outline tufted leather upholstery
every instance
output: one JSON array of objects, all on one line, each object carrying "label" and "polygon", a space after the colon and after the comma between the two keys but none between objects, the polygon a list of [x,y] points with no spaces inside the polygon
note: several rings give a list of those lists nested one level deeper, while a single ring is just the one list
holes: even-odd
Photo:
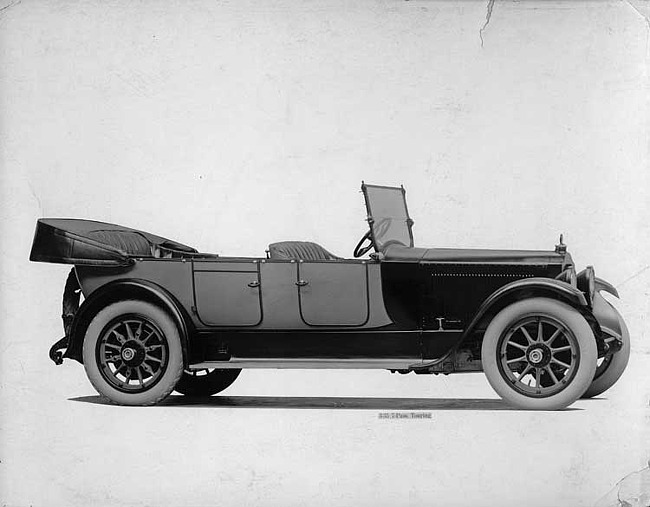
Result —
[{"label": "tufted leather upholstery", "polygon": [[269,244],[269,255],[271,259],[287,259],[310,260],[336,260],[341,258],[332,254],[321,246],[313,242],[299,241],[286,241]]},{"label": "tufted leather upholstery", "polygon": [[152,256],[152,246],[150,242],[145,236],[138,232],[134,231],[98,230],[86,232],[86,237],[99,242],[116,248],[129,255],[142,256]]}]

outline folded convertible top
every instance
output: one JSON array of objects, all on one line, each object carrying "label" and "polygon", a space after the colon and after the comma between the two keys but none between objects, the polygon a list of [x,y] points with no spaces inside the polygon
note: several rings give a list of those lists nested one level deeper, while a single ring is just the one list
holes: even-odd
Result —
[{"label": "folded convertible top", "polygon": [[133,257],[152,257],[159,256],[160,249],[189,253],[197,253],[195,249],[156,235],[118,225],[88,220],[74,219],[44,218],[38,219],[30,257],[30,261],[85,265],[124,266],[133,263]]}]

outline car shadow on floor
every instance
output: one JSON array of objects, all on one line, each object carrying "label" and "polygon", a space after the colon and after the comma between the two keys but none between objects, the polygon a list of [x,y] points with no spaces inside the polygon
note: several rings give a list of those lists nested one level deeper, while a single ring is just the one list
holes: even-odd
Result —
[{"label": "car shadow on floor", "polygon": [[[448,411],[468,410],[479,411],[519,411],[499,399],[445,398],[398,398],[324,397],[248,396],[230,396],[192,397],[177,395],[172,395],[156,406],[179,408],[189,407],[218,408],[261,408],[284,409],[332,409],[355,410],[378,410],[393,411],[397,410]],[[83,396],[68,399],[72,401],[95,404],[112,405],[99,396]],[[577,408],[567,408],[566,411],[582,410]]]}]

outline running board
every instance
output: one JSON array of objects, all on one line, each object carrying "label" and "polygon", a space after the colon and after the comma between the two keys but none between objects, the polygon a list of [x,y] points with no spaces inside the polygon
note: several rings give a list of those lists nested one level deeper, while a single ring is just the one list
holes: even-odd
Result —
[{"label": "running board", "polygon": [[190,365],[189,370],[213,369],[267,368],[278,369],[405,369],[416,368],[423,364],[421,358],[410,358],[366,359],[350,359],[328,358],[315,359],[293,358],[234,358],[227,361],[207,361]]}]

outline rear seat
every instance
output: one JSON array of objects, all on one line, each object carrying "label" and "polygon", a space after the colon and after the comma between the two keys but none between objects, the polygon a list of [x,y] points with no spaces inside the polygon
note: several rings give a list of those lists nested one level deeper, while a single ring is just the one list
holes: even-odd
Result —
[{"label": "rear seat", "polygon": [[313,242],[301,241],[285,241],[270,244],[268,250],[270,259],[284,259],[307,260],[337,260],[342,258],[331,253],[321,246]]},{"label": "rear seat", "polygon": [[143,235],[136,231],[108,230],[95,230],[90,231],[85,234],[87,238],[97,241],[103,244],[111,246],[120,250],[128,255],[148,257],[153,255],[152,243]]}]

